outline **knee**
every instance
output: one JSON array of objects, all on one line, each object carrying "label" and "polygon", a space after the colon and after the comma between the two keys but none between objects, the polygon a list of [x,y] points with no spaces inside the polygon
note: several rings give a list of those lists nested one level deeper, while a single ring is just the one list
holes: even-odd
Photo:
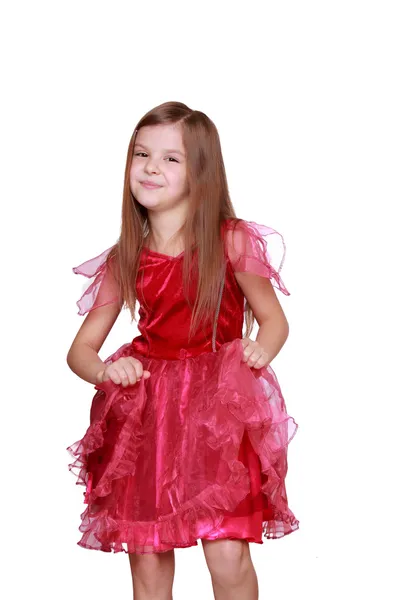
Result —
[{"label": "knee", "polygon": [[213,581],[223,587],[233,587],[241,584],[246,577],[249,571],[253,568],[247,541],[243,540],[236,540],[223,539],[212,541],[203,541],[204,552],[208,568]]},{"label": "knee", "polygon": [[174,573],[174,557],[173,553],[167,552],[168,553],[141,554],[129,554],[132,576],[135,590],[148,594],[158,594],[164,590],[168,590],[172,585]]}]

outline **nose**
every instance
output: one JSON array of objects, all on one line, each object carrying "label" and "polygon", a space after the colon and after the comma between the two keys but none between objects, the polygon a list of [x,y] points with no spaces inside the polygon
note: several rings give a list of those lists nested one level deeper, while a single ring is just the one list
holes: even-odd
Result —
[{"label": "nose", "polygon": [[155,160],[148,157],[148,158],[145,164],[145,171],[149,173],[159,173],[159,169],[156,161]]}]

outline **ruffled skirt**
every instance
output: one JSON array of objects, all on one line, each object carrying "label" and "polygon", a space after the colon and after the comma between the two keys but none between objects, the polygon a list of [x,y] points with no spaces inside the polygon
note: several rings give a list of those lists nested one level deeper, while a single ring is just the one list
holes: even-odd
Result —
[{"label": "ruffled skirt", "polygon": [[272,368],[254,369],[242,361],[243,351],[241,341],[236,339],[221,346],[217,352],[208,352],[181,360],[168,360],[146,357],[133,352],[131,344],[125,344],[105,361],[109,363],[123,356],[137,357],[151,376],[125,388],[109,380],[96,385],[90,413],[90,425],[82,439],[67,448],[75,460],[68,467],[77,477],[77,484],[85,486],[84,500],[87,506],[82,514],[80,546],[109,552],[152,553],[197,545],[197,539],[231,538],[263,543],[261,538],[280,538],[298,529],[300,524],[288,506],[285,484],[287,469],[287,447],[299,427],[287,413],[280,387]]}]

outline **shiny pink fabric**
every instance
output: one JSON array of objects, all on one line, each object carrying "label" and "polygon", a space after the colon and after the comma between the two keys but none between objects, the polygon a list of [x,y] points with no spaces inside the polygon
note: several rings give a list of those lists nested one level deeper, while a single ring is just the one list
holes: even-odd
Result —
[{"label": "shiny pink fabric", "polygon": [[[163,552],[173,548],[197,545],[197,539],[239,538],[262,544],[262,536],[273,539],[284,536],[298,529],[299,523],[288,505],[285,484],[287,469],[287,447],[297,430],[297,423],[288,415],[278,381],[272,368],[255,369],[242,362],[243,294],[235,279],[234,271],[247,271],[269,278],[276,288],[289,295],[279,273],[285,253],[283,237],[270,228],[244,220],[236,230],[228,220],[222,228],[225,241],[227,269],[217,328],[216,352],[212,351],[212,325],[202,330],[188,343],[190,311],[182,292],[182,254],[174,257],[143,249],[136,286],[140,307],[139,335],[122,346],[104,361],[109,364],[122,356],[136,356],[152,376],[124,389],[110,380],[96,386],[90,413],[90,424],[83,438],[67,448],[75,460],[68,467],[78,477],[77,484],[86,486],[85,499],[87,506],[82,515],[80,546],[105,551],[140,553]],[[73,270],[94,280],[77,303],[81,314],[118,300],[117,287],[104,268],[106,252]],[[269,240],[281,241],[273,254]]]},{"label": "shiny pink fabric", "polygon": [[110,247],[99,255],[72,269],[74,273],[83,275],[89,278],[94,278],[86,289],[77,303],[79,309],[78,314],[83,315],[92,310],[101,306],[119,301],[119,291],[115,280],[111,272],[107,267],[105,261],[112,247]]}]

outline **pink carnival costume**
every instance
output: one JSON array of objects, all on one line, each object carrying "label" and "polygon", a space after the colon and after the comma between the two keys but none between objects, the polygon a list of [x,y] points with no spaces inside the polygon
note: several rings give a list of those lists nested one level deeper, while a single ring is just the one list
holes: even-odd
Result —
[{"label": "pink carnival costume", "polygon": [[[252,368],[242,361],[243,351],[241,342],[244,317],[244,295],[234,276],[235,272],[251,272],[270,279],[274,287],[289,295],[279,273],[284,260],[285,248],[282,236],[272,228],[242,220],[233,232],[230,219],[222,225],[225,243],[225,274],[214,328],[210,325],[206,337],[201,327],[188,345],[191,310],[184,297],[182,279],[183,254],[173,257],[143,248],[137,281],[140,335],[122,346],[105,361],[107,365],[123,356],[131,356],[140,360],[151,376],[125,388],[109,380],[96,385],[90,412],[90,424],[83,438],[67,448],[75,460],[68,467],[78,477],[77,484],[86,486],[85,501],[87,506],[82,515],[80,547],[111,552],[150,553],[197,545],[197,539],[239,538],[262,544],[262,537],[279,538],[299,529],[299,522],[288,506],[285,484],[287,469],[287,447],[299,427],[288,414],[278,381],[270,365],[261,369]],[[77,303],[81,315],[98,307],[119,300],[115,282],[105,263],[109,250],[75,268],[74,272],[94,279]],[[270,241],[279,241],[282,260],[278,267],[272,265]]]}]

